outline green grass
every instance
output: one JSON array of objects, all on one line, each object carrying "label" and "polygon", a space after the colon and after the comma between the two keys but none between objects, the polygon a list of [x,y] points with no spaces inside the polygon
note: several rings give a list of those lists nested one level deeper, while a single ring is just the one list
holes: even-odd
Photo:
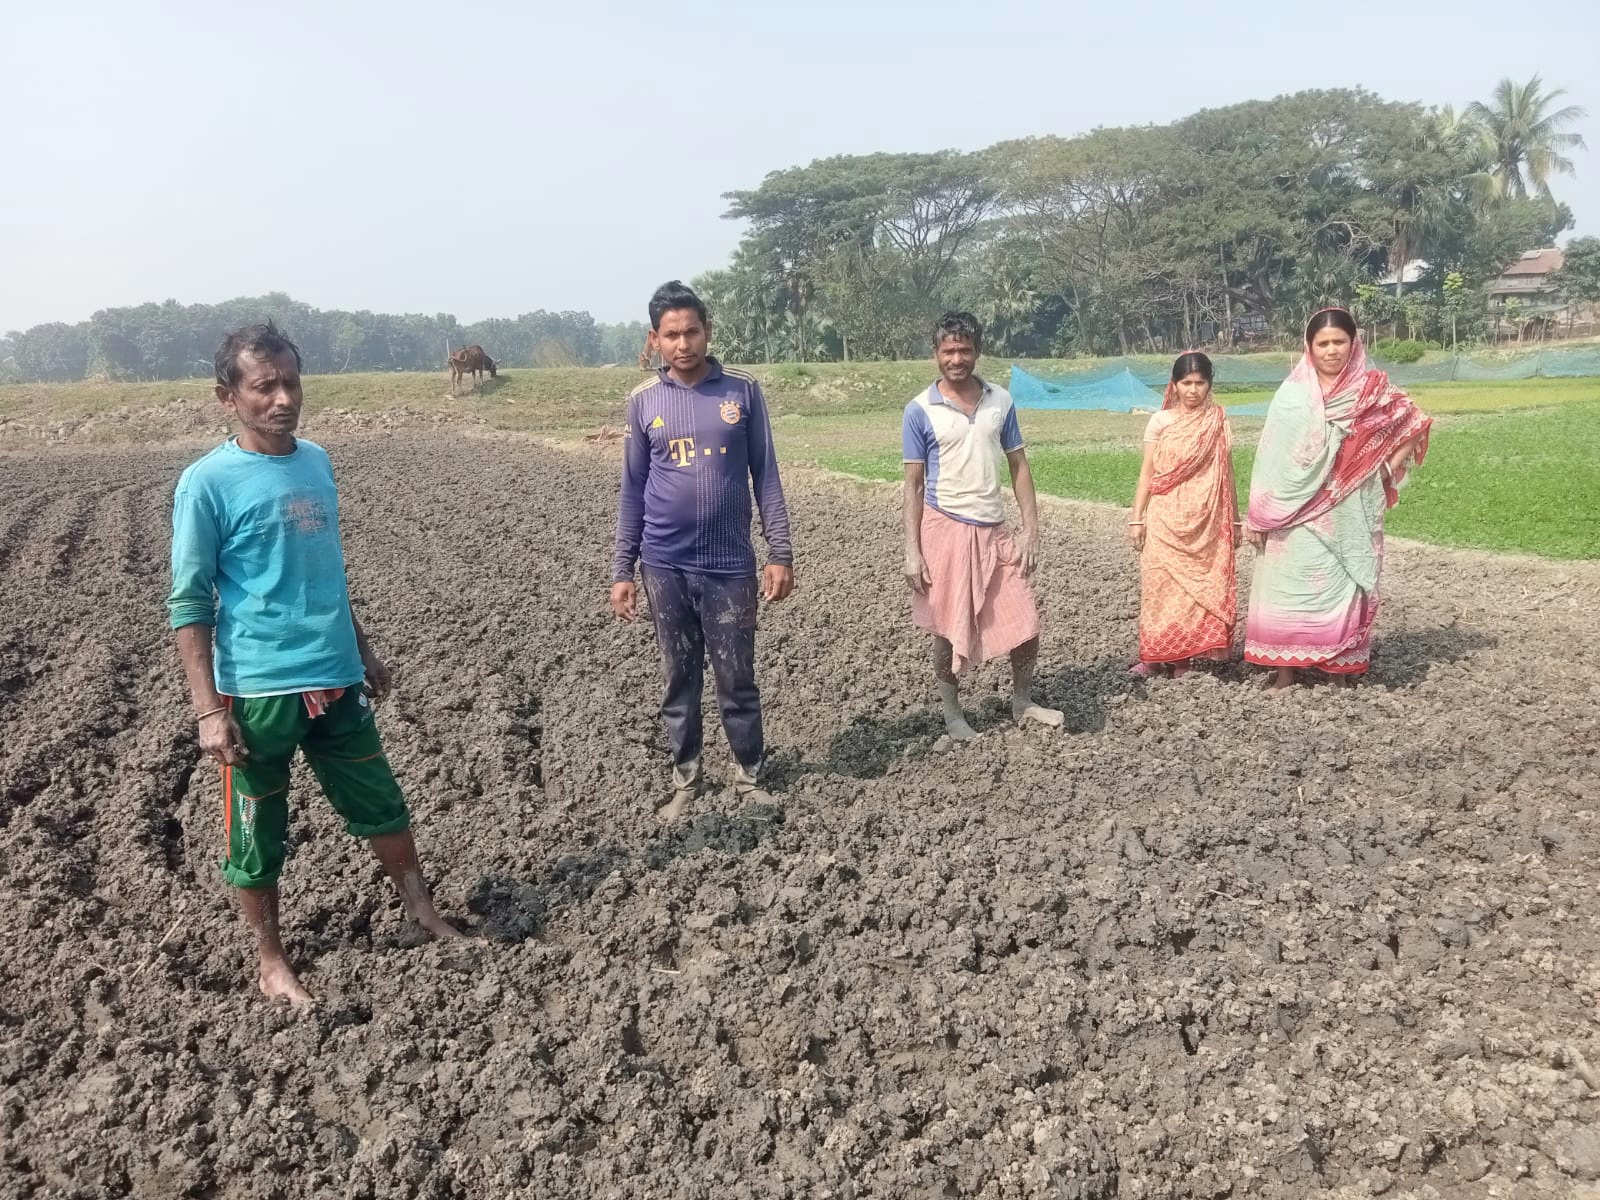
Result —
[{"label": "green grass", "polygon": [[[1393,533],[1446,544],[1528,552],[1563,558],[1600,558],[1600,379],[1538,379],[1512,382],[1429,384],[1413,389],[1422,405],[1438,417],[1430,459],[1389,521]],[[318,413],[350,412],[465,417],[493,428],[572,438],[621,420],[628,392],[645,376],[629,367],[508,369],[499,378],[451,398],[447,373],[372,373],[306,378],[307,423],[315,430]],[[769,399],[778,443],[786,461],[809,462],[868,478],[899,479],[899,415],[907,399],[928,385],[933,369],[925,362],[752,365]],[[75,440],[151,442],[220,429],[224,418],[205,380],[132,384],[0,385],[0,444],[31,441],[66,424]],[[1136,414],[1029,411],[1022,416],[1036,478],[1043,492],[1127,505],[1138,474],[1138,442],[1147,417]],[[1238,479],[1246,482],[1260,417],[1234,417]],[[1041,361],[1018,364],[1042,376],[1083,368],[1086,362]],[[1229,406],[1267,401],[1269,390],[1223,394]],[[1008,364],[991,361],[989,371],[1001,380]]]},{"label": "green grass", "polygon": [[1600,557],[1600,400],[1590,399],[1552,408],[1442,420],[1433,433],[1428,459],[1402,495],[1386,526],[1394,534],[1449,545],[1524,552],[1569,559]]},{"label": "green grass", "polygon": [[[1560,559],[1600,559],[1600,399],[1581,399],[1548,407],[1476,414],[1446,411],[1436,423],[1426,463],[1415,474],[1385,526],[1393,534],[1443,545],[1529,553]],[[1033,417],[1061,415],[1030,413],[1023,418],[1036,485],[1042,493],[1130,506],[1142,458],[1135,440],[1142,417],[1124,418],[1128,436],[1115,440],[1062,439],[1061,428],[1041,434]],[[880,445],[870,450],[824,453],[817,460],[828,468],[871,479],[896,480],[903,476],[898,447]],[[1235,475],[1243,507],[1254,456],[1253,439],[1260,422],[1236,421]],[[1433,412],[1439,408],[1431,399],[1424,401]]]},{"label": "green grass", "polygon": [[[589,430],[620,420],[629,390],[645,376],[631,367],[510,369],[455,398],[449,395],[447,372],[365,373],[306,377],[307,411],[404,412],[426,415],[464,415],[495,427],[556,434]],[[0,384],[0,420],[38,424],[113,417],[116,423],[101,430],[107,439],[155,438],[180,418],[217,412],[208,380],[149,383],[84,382],[69,384]],[[927,385],[933,372],[926,361],[757,365],[744,368],[761,381],[776,419],[859,418],[899,412],[908,398]],[[1434,412],[1459,412],[1540,406],[1600,395],[1600,379],[1538,380],[1506,383],[1426,385],[1415,390]],[[1039,360],[1020,363],[1026,370],[1047,376],[1085,367],[1088,361]],[[1221,398],[1230,405],[1266,401],[1271,390],[1230,392]],[[1009,364],[997,361],[986,364],[997,379],[1003,379]],[[1088,417],[1093,414],[1039,414]]]},{"label": "green grass", "polygon": [[1418,385],[1407,390],[1432,414],[1490,412],[1560,405],[1575,401],[1600,399],[1600,378],[1541,379],[1521,381],[1493,382],[1455,382]]}]

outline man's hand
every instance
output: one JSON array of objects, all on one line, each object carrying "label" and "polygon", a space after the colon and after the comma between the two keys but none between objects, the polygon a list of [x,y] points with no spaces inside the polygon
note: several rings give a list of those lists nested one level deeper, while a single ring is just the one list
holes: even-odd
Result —
[{"label": "man's hand", "polygon": [[391,691],[393,681],[391,671],[368,645],[362,645],[361,655],[368,691],[374,701],[383,701]]},{"label": "man's hand", "polygon": [[926,594],[931,586],[931,577],[920,549],[912,548],[906,551],[904,570],[904,576],[911,589],[918,594]]},{"label": "man's hand", "polygon": [[790,595],[794,587],[793,567],[787,565],[769,564],[764,568],[762,594],[764,599],[770,602],[778,602]]},{"label": "man's hand", "polygon": [[1031,579],[1038,566],[1040,551],[1040,535],[1037,528],[1029,529],[1025,528],[1023,532],[1021,551],[1022,571],[1025,579]]},{"label": "man's hand", "polygon": [[636,584],[630,580],[615,582],[612,586],[610,597],[611,608],[618,619],[624,622],[634,622],[636,615]]},{"label": "man's hand", "polygon": [[240,728],[231,711],[225,710],[220,712],[213,712],[199,721],[198,734],[201,752],[223,765],[230,766],[240,763],[249,755],[244,745]]}]

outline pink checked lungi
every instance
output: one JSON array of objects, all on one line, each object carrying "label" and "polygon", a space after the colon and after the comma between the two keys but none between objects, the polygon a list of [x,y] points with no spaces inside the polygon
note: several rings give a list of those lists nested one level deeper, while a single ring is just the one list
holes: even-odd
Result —
[{"label": "pink checked lungi", "polygon": [[977,664],[1007,652],[1040,635],[1039,614],[1022,571],[1020,553],[1009,531],[1002,525],[984,526],[958,521],[933,508],[925,506],[921,525],[921,550],[932,583],[926,594],[913,594],[913,623],[952,643],[954,670],[958,674]]}]

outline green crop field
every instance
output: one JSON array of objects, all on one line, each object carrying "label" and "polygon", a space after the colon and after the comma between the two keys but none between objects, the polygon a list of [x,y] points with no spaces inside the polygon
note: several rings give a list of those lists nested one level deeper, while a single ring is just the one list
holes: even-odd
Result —
[{"label": "green crop field", "polygon": [[[645,376],[629,367],[508,369],[451,397],[446,373],[399,372],[308,376],[305,381],[308,410],[465,415],[499,427],[555,433],[589,430],[620,419],[628,391]],[[861,417],[898,412],[912,394],[930,382],[931,363],[895,362],[754,365],[742,368],[761,381],[776,418]],[[93,381],[65,384],[0,384],[0,420],[15,422],[64,422],[111,416],[140,416],[168,409],[214,406],[208,380],[190,380],[141,383]],[[1514,407],[1537,407],[1600,394],[1600,379],[1539,379],[1506,383],[1431,384],[1415,389],[1435,412],[1488,411]],[[1086,362],[1028,361],[1017,365],[1045,377],[1085,366]],[[1271,391],[1243,391],[1222,396],[1229,406],[1267,400]],[[989,364],[997,380],[1004,381],[1005,369]]]},{"label": "green crop field", "polygon": [[[1438,418],[1429,459],[1390,518],[1392,532],[1439,543],[1569,558],[1600,558],[1600,378],[1419,385],[1413,393]],[[630,368],[510,369],[452,398],[445,373],[373,373],[307,377],[307,422],[316,430],[319,415],[358,414],[469,421],[485,426],[572,439],[621,421],[627,393],[644,375]],[[900,478],[900,413],[908,397],[929,384],[933,368],[926,362],[777,364],[745,368],[763,382],[783,458],[874,479]],[[0,386],[0,446],[23,447],[42,441],[149,442],[218,431],[225,419],[205,380]],[[1026,410],[1021,416],[1038,485],[1046,493],[1126,505],[1132,500],[1144,415]],[[1240,488],[1247,482],[1260,417],[1234,417]],[[1222,395],[1228,407],[1265,402],[1270,391]],[[1041,376],[1062,373],[1070,364],[1031,361],[1022,367]]]},{"label": "green crop field", "polygon": [[[1419,402],[1437,418],[1427,463],[1416,473],[1386,525],[1393,534],[1447,545],[1536,554],[1556,558],[1600,558],[1600,379],[1478,384],[1435,384],[1414,389]],[[1037,487],[1047,494],[1130,505],[1139,469],[1139,440],[1146,416],[1025,411],[1021,416]],[[902,477],[897,423],[888,421],[876,428],[851,420],[845,446],[833,431],[815,428],[822,422],[806,422],[801,437],[821,466],[866,478],[890,480]],[[1234,418],[1236,480],[1243,503],[1261,417]],[[1224,397],[1230,405],[1263,398],[1243,395]]]}]

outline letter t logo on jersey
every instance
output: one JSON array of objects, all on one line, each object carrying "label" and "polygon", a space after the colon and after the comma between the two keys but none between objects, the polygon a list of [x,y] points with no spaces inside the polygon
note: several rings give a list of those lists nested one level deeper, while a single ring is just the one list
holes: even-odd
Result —
[{"label": "letter t logo on jersey", "polygon": [[669,441],[670,452],[674,462],[680,467],[687,467],[693,459],[695,446],[694,438],[676,438]]}]

